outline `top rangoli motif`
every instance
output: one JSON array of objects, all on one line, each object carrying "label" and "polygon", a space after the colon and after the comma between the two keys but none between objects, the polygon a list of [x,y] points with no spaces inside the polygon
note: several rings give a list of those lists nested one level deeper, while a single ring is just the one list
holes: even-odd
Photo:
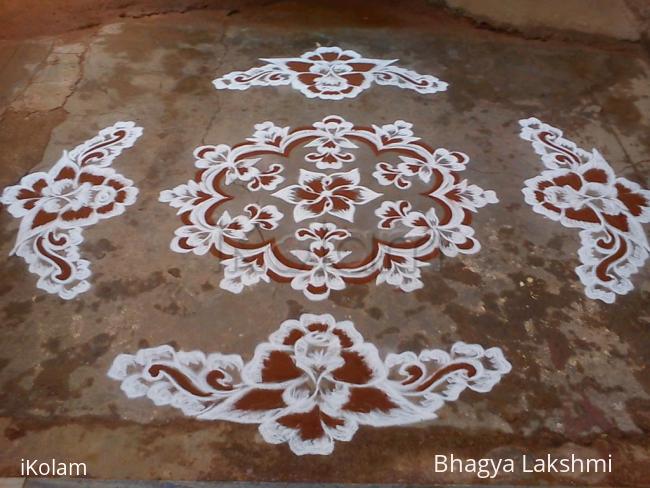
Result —
[{"label": "top rangoli motif", "polygon": [[289,85],[307,97],[334,100],[353,98],[366,89],[374,82],[381,85],[390,85],[413,90],[419,93],[434,93],[447,90],[448,84],[431,75],[422,75],[410,70],[392,65],[398,60],[386,60],[367,58],[352,50],[343,50],[338,47],[319,47],[315,51],[303,53],[300,57],[288,58],[261,58],[267,64],[244,71],[234,71],[214,80],[213,84],[218,89],[245,90],[252,86],[268,86]]},{"label": "top rangoli motif", "polygon": [[584,285],[586,294],[589,298],[602,300],[607,303],[613,303],[617,294],[624,295],[634,288],[629,278],[644,264],[650,249],[642,224],[650,221],[650,192],[625,178],[617,177],[609,164],[597,150],[586,151],[564,137],[562,131],[535,118],[520,120],[521,129],[520,138],[531,142],[534,150],[540,156],[546,168],[539,176],[526,180],[523,191],[526,201],[534,211],[568,227],[580,229],[581,247],[578,252],[581,263],[575,270]]},{"label": "top rangoli motif", "polygon": [[497,200],[495,193],[470,184],[459,176],[469,159],[464,153],[426,146],[414,136],[409,123],[401,121],[382,126],[363,127],[354,125],[337,116],[329,116],[309,127],[292,129],[267,122],[256,125],[254,135],[245,142],[232,147],[224,145],[198,147],[195,151],[197,175],[187,183],[161,193],[160,200],[178,209],[183,225],[177,229],[170,248],[176,252],[202,255],[210,253],[222,260],[225,272],[220,287],[235,293],[262,281],[287,282],[313,300],[326,299],[332,290],[342,290],[349,284],[369,282],[386,283],[408,292],[422,287],[421,268],[440,253],[449,256],[477,253],[481,247],[470,226],[473,211]]}]

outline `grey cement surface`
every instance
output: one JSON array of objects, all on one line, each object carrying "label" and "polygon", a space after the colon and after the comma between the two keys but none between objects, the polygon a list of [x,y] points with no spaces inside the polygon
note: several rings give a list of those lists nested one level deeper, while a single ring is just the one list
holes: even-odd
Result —
[{"label": "grey cement surface", "polygon": [[[593,456],[614,454],[615,472],[585,476],[513,474],[499,478],[500,483],[642,486],[650,484],[650,283],[648,266],[634,276],[635,290],[610,305],[587,299],[576,276],[578,233],[532,213],[520,194],[523,182],[543,169],[527,143],[517,138],[517,120],[534,115],[561,128],[586,149],[599,148],[618,174],[647,187],[650,176],[650,61],[641,44],[610,41],[595,43],[532,40],[479,28],[427,6],[406,10],[379,3],[372,9],[281,2],[232,14],[207,10],[129,18],[50,36],[0,42],[0,186],[14,184],[23,174],[49,168],[64,149],[71,148],[117,120],[133,120],[146,129],[142,138],[115,166],[141,189],[139,199],[125,214],[86,229],[84,251],[93,262],[92,290],[67,303],[38,290],[22,259],[9,257],[18,225],[4,210],[0,215],[0,261],[3,340],[0,344],[0,474],[17,477],[21,457],[87,462],[92,478],[321,482],[470,484],[476,481],[473,475],[435,474],[431,467],[434,454],[451,452],[462,457],[516,456],[522,453]],[[384,124],[399,119],[411,121],[417,134],[429,143],[466,152],[473,159],[465,175],[475,184],[498,191],[501,203],[480,210],[473,223],[484,249],[477,255],[438,260],[424,272],[425,289],[397,296],[391,288],[358,284],[324,302],[312,303],[286,285],[260,285],[236,296],[217,288],[222,272],[215,259],[172,253],[168,244],[179,223],[174,210],[158,202],[158,192],[186,181],[193,173],[192,149],[204,143],[234,145],[251,135],[254,124],[267,120],[294,127],[308,124],[334,113],[361,125]],[[502,348],[514,371],[487,395],[469,393],[441,410],[438,421],[401,428],[362,428],[351,442],[338,443],[331,457],[297,457],[284,445],[265,444],[253,425],[196,421],[171,408],[156,407],[145,399],[128,400],[106,373],[115,355],[169,342],[181,349],[242,354],[246,358],[282,321],[305,312],[334,314],[338,319],[352,319],[361,333],[384,353],[448,346],[459,340]],[[308,100],[288,87],[217,92],[209,82],[219,74],[255,65],[257,58],[299,54],[320,45],[340,45],[373,57],[401,59],[399,64],[449,81],[449,92],[425,96],[392,87],[375,86],[351,101]]]}]

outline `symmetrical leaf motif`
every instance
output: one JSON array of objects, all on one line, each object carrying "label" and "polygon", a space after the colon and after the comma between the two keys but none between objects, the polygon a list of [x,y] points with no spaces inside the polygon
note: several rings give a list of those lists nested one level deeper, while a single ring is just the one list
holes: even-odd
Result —
[{"label": "symmetrical leaf motif", "polygon": [[170,346],[142,349],[134,355],[122,354],[115,358],[108,375],[121,383],[121,388],[129,398],[148,397],[156,406],[167,405],[180,409],[185,415],[203,419],[256,424],[264,440],[272,444],[288,443],[294,454],[331,454],[336,441],[350,441],[361,425],[378,427],[403,425],[435,419],[436,413],[446,402],[455,401],[465,389],[487,394],[512,367],[500,350],[457,342],[449,352],[436,349],[387,355],[383,360],[374,345],[365,341],[350,321],[336,321],[332,315],[302,314],[298,320],[286,320],[265,342],[258,345],[251,360],[246,363],[240,355],[230,354],[177,351]]},{"label": "symmetrical leaf motif", "polygon": [[320,47],[312,52],[307,52],[296,58],[279,58],[261,59],[269,64],[243,71],[234,71],[214,80],[213,85],[218,89],[244,90],[254,86],[268,86],[289,85],[307,97],[329,100],[336,100],[355,97],[374,83],[408,89],[424,94],[446,91],[448,84],[431,75],[420,75],[414,71],[394,66],[395,60],[385,60],[366,58],[351,50],[344,50],[338,47]]}]

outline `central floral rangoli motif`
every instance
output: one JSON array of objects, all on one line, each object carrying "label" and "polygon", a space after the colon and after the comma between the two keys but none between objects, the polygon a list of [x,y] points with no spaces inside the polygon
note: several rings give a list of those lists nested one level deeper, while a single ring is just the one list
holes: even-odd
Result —
[{"label": "central floral rangoli motif", "polygon": [[195,152],[197,175],[187,183],[161,193],[160,200],[178,209],[183,225],[176,232],[170,248],[177,252],[201,255],[210,253],[222,260],[225,275],[219,286],[236,294],[261,281],[287,282],[313,300],[326,299],[331,291],[344,289],[347,285],[375,280],[409,291],[422,287],[421,268],[440,253],[448,256],[477,253],[481,247],[470,226],[473,212],[489,203],[498,202],[495,193],[470,184],[459,176],[469,159],[464,153],[430,148],[413,135],[411,124],[401,121],[382,126],[363,127],[354,125],[337,116],[330,116],[308,127],[295,129],[276,126],[270,122],[258,124],[252,138],[233,147],[223,145],[198,147]]},{"label": "central floral rangoli motif", "polygon": [[141,349],[134,355],[122,354],[115,358],[108,376],[121,382],[121,388],[129,398],[148,397],[157,405],[169,405],[179,409],[186,415],[205,420],[220,420],[259,425],[258,429],[265,441],[272,444],[288,443],[294,454],[331,454],[335,441],[351,441],[360,425],[377,427],[405,425],[437,418],[436,412],[447,402],[457,400],[461,392],[467,388],[485,394],[512,368],[499,347],[488,348],[456,342],[449,353],[438,349],[388,355],[382,360],[376,347],[365,340],[350,321],[336,322],[333,316],[304,314],[297,320],[286,320],[265,342],[258,345],[251,360],[246,364],[240,355],[230,354],[177,351],[170,346]]}]

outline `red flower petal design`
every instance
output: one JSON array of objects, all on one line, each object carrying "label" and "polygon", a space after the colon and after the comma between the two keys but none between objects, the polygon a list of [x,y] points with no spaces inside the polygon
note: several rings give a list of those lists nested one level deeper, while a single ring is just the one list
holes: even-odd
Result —
[{"label": "red flower petal design", "polygon": [[83,241],[82,228],[124,212],[125,207],[135,201],[137,190],[129,180],[117,174],[109,167],[112,162],[123,150],[132,146],[143,131],[132,122],[118,122],[112,126],[101,130],[98,135],[64,154],[48,172],[37,172],[23,177],[19,184],[5,188],[1,200],[13,216],[21,220],[15,247],[12,252],[24,258],[32,271],[39,275],[37,286],[50,293],[54,293],[65,299],[71,299],[89,288],[89,262],[79,257],[78,245]]},{"label": "red flower petal design", "polygon": [[351,441],[359,426],[398,426],[435,419],[437,410],[447,401],[456,400],[461,391],[468,388],[481,393],[487,393],[511,368],[499,348],[484,349],[480,346],[455,343],[449,353],[439,350],[424,350],[418,355],[412,352],[390,354],[382,360],[373,344],[365,343],[350,321],[337,322],[332,315],[303,314],[299,319],[285,321],[267,342],[258,345],[252,360],[247,364],[239,355],[209,354],[177,351],[168,346],[139,350],[136,355],[122,354],[116,357],[108,373],[109,377],[121,382],[121,388],[129,398],[148,396],[156,405],[170,405],[180,409],[187,415],[203,419],[259,424],[258,429],[265,441],[274,444],[287,443],[295,455],[313,454],[326,455],[333,451],[336,441]]},{"label": "red flower petal design", "polygon": [[613,303],[617,295],[625,295],[634,288],[630,278],[644,263],[648,256],[650,248],[641,224],[650,222],[650,192],[624,178],[616,177],[611,167],[598,151],[594,150],[590,153],[563,137],[562,131],[535,118],[520,120],[521,129],[520,138],[531,142],[537,154],[541,156],[547,168],[538,176],[527,180],[523,191],[526,201],[537,212],[568,227],[579,228],[582,245],[578,253],[582,264],[575,269],[585,288],[585,293],[590,298]]}]

